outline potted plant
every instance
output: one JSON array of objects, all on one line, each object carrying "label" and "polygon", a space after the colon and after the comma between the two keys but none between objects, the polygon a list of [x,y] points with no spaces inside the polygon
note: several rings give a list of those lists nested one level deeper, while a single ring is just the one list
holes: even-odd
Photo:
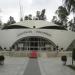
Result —
[{"label": "potted plant", "polygon": [[6,58],[2,55],[0,55],[0,65],[3,65],[4,64],[4,60]]},{"label": "potted plant", "polygon": [[65,55],[64,54],[61,58],[61,60],[62,60],[64,65],[66,65],[67,60],[67,56]]}]

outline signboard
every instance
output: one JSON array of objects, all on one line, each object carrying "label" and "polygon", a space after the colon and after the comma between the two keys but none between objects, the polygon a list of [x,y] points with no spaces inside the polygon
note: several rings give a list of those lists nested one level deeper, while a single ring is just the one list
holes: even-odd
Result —
[{"label": "signboard", "polygon": [[20,36],[26,34],[33,33],[37,33],[49,36],[50,36],[52,35],[48,33],[43,31],[35,31],[29,30],[31,31],[25,31],[18,34],[17,36]]}]

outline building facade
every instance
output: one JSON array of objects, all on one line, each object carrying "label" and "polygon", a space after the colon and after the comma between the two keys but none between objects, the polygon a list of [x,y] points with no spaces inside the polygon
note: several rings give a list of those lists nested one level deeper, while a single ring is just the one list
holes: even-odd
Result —
[{"label": "building facade", "polygon": [[20,22],[5,27],[0,30],[0,46],[4,49],[10,50],[11,49],[19,51],[20,50],[24,50],[22,51],[27,50],[44,50],[53,51],[57,49],[57,47],[60,51],[61,49],[68,50],[72,50],[75,46],[75,32],[69,31],[64,28],[65,27],[59,26],[57,25],[46,21],[38,20],[28,20]]}]

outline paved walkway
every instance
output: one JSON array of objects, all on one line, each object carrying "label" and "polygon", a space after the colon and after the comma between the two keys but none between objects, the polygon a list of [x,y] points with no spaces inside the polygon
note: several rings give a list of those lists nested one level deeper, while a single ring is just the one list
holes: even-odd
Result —
[{"label": "paved walkway", "polygon": [[41,72],[38,64],[38,60],[36,59],[30,59],[25,70],[25,71],[23,75],[41,75]]},{"label": "paved walkway", "polygon": [[22,57],[6,57],[5,60],[4,65],[0,65],[0,75],[23,75],[24,71],[26,68],[27,64],[29,60],[28,58]]},{"label": "paved walkway", "polygon": [[[5,62],[5,64],[4,65],[0,65],[0,75],[75,75],[75,71],[66,66],[63,66],[61,61],[60,58],[42,58],[34,59],[30,59],[23,57],[6,57]],[[67,65],[71,64],[71,58],[68,58],[68,60]]]},{"label": "paved walkway", "polygon": [[[42,74],[43,75],[75,75],[75,70],[73,70],[70,68],[66,66],[64,66],[60,59],[61,58],[56,58],[58,57],[54,58],[44,59],[41,58],[38,60],[40,69]],[[67,65],[71,64],[71,58],[68,58]]]}]

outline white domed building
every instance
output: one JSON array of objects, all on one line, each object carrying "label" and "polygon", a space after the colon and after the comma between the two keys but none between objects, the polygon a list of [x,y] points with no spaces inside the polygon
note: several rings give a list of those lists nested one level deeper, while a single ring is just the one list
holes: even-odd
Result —
[{"label": "white domed building", "polygon": [[56,49],[58,45],[59,50],[60,49],[68,50],[72,50],[75,46],[75,32],[69,31],[65,29],[65,28],[49,22],[41,20],[25,20],[27,21],[18,22],[9,26],[7,26],[0,30],[0,45],[3,49],[5,48],[9,50],[11,49],[9,48],[16,50],[46,50],[50,51],[49,50],[51,51]]}]

